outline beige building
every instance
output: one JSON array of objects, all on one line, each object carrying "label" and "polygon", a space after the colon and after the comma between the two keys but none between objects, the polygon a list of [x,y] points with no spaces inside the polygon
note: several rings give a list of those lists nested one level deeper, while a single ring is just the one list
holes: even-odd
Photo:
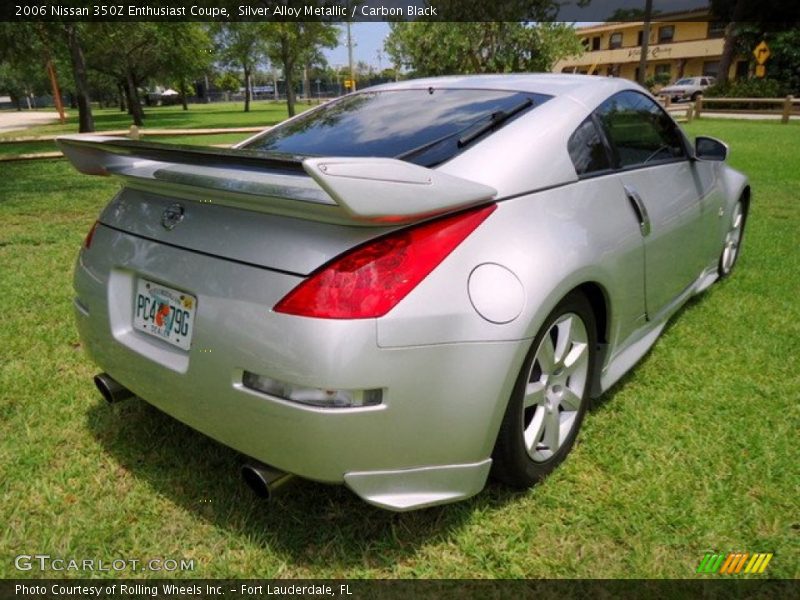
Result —
[{"label": "beige building", "polygon": [[[671,83],[682,77],[710,75],[717,76],[724,43],[725,22],[700,21],[709,14],[705,10],[659,15],[651,24],[646,77],[653,77],[660,74]],[[561,60],[554,67],[554,72],[579,73],[621,77],[633,80],[637,79],[644,22],[609,22],[576,28],[586,51],[580,57]],[[729,74],[731,78],[748,77],[748,60],[733,60]]]}]

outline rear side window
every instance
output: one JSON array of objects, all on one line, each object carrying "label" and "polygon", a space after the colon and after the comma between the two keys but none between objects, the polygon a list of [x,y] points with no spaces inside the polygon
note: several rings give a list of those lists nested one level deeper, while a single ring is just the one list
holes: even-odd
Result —
[{"label": "rear side window", "polygon": [[[360,93],[348,96],[302,115],[293,121],[276,127],[244,146],[248,149],[273,154],[297,156],[348,156],[397,157],[430,167],[453,157],[474,141],[547,100],[550,96],[512,91],[472,89],[419,89]],[[514,114],[508,119],[497,118],[505,113]],[[497,128],[490,126],[497,119]]]},{"label": "rear side window", "polygon": [[616,155],[618,165],[624,168],[643,165],[651,163],[686,158],[682,135],[675,124],[655,102],[646,96],[637,92],[625,91],[612,96],[596,111]]},{"label": "rear side window", "polygon": [[611,167],[607,151],[591,116],[577,128],[568,141],[568,150],[577,173],[581,176],[610,169]]}]

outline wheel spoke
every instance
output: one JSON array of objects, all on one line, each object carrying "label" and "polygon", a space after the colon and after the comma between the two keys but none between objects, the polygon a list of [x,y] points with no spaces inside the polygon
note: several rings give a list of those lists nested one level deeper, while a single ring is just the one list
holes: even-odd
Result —
[{"label": "wheel spoke", "polygon": [[523,404],[523,408],[527,408],[531,406],[543,404],[545,398],[544,394],[545,390],[545,384],[540,381],[527,383]]},{"label": "wheel spoke", "polygon": [[536,450],[537,445],[541,436],[544,425],[544,418],[545,410],[542,408],[535,412],[533,417],[530,423],[523,433],[525,446],[529,454],[532,455]]},{"label": "wheel spoke", "polygon": [[550,374],[554,370],[556,362],[555,357],[555,349],[551,337],[546,335],[541,344],[538,352],[536,358],[538,360],[540,368],[543,374]]},{"label": "wheel spoke", "polygon": [[575,342],[564,360],[564,369],[567,374],[571,374],[583,366],[583,364],[588,358],[587,343]]},{"label": "wheel spoke", "polygon": [[721,268],[722,274],[727,274],[732,270],[737,258],[742,237],[745,215],[741,203],[737,203],[733,210],[730,228],[726,234],[721,261]]},{"label": "wheel spoke", "polygon": [[555,325],[557,333],[555,349],[554,350],[554,358],[557,365],[563,364],[567,353],[570,347],[572,340],[573,319],[572,316],[568,316]]},{"label": "wheel spoke", "polygon": [[560,404],[564,409],[566,411],[576,411],[580,408],[581,399],[574,391],[567,387],[563,388],[563,392]]},{"label": "wheel spoke", "polygon": [[732,229],[736,230],[740,229],[742,221],[743,216],[740,204],[737,204],[734,210],[734,216],[732,222]]},{"label": "wheel spoke", "polygon": [[558,410],[555,408],[544,413],[544,433],[542,441],[542,444],[548,448],[552,453],[556,452],[559,446],[560,436],[560,415]]}]

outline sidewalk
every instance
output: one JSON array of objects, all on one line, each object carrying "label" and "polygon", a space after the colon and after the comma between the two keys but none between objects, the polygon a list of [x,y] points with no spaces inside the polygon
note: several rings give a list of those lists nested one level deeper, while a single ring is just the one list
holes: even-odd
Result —
[{"label": "sidewalk", "polygon": [[58,121],[59,117],[57,112],[50,112],[26,110],[19,111],[13,110],[2,110],[0,113],[0,133],[4,133],[27,128],[34,125],[40,125],[45,123]]},{"label": "sidewalk", "polygon": [[[714,118],[749,120],[781,120],[781,114],[762,114],[764,115],[754,114],[730,113],[720,112],[720,113],[703,110],[701,113],[700,120],[707,118],[709,119]],[[795,121],[800,119],[800,116],[796,115],[790,115],[790,121]]]}]

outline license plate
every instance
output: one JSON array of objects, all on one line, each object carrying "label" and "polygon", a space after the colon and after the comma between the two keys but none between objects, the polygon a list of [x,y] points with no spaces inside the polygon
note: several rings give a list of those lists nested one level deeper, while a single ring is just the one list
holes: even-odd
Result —
[{"label": "license plate", "polygon": [[193,333],[193,322],[197,303],[195,297],[187,293],[143,279],[138,279],[134,303],[133,327],[144,332],[185,350],[189,350]]}]

